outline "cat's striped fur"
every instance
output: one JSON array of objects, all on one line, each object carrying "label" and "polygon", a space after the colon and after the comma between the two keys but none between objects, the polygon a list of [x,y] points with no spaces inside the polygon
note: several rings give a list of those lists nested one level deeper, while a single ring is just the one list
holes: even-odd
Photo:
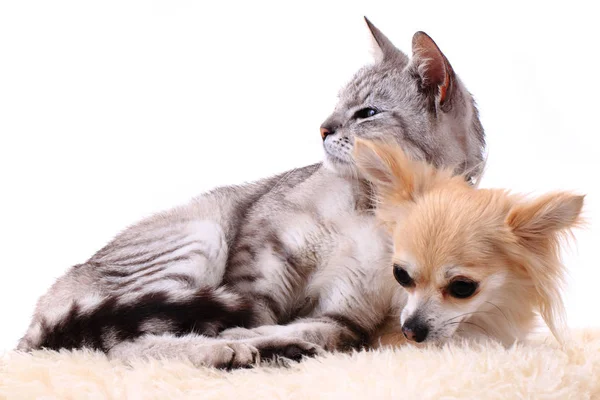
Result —
[{"label": "cat's striped fur", "polygon": [[[378,54],[378,62],[361,70],[340,94],[340,102],[323,126],[326,163],[297,169],[251,184],[220,188],[196,198],[187,205],[158,214],[126,230],[86,262],[71,268],[40,300],[31,325],[18,346],[22,350],[90,347],[101,350],[116,358],[127,359],[143,356],[185,357],[197,364],[230,367],[250,365],[258,359],[280,355],[294,359],[322,351],[357,347],[370,342],[385,322],[403,306],[404,293],[391,277],[389,239],[372,217],[369,185],[358,178],[351,156],[353,137],[380,138],[397,141],[410,153],[440,165],[457,165],[478,175],[484,146],[483,133],[473,101],[433,41],[420,32],[415,37],[412,62],[370,23]],[[370,115],[363,115],[366,108],[376,110]]]}]

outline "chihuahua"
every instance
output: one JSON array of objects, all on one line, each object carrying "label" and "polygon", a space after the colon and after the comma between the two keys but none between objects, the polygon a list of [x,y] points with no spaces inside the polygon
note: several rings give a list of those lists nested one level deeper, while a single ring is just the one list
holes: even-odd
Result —
[{"label": "chihuahua", "polygon": [[564,307],[560,294],[565,272],[560,259],[561,239],[570,234],[572,228],[580,224],[584,196],[563,192],[551,193],[532,199],[500,189],[479,189],[467,183],[463,176],[453,174],[453,169],[437,169],[427,163],[409,158],[399,146],[357,139],[354,153],[360,173],[373,185],[377,218],[392,235],[393,251],[392,269],[394,278],[407,292],[407,301],[400,314],[401,331],[409,341],[441,344],[452,338],[495,338],[507,346],[526,337],[533,330],[539,314],[560,343],[565,336]]}]

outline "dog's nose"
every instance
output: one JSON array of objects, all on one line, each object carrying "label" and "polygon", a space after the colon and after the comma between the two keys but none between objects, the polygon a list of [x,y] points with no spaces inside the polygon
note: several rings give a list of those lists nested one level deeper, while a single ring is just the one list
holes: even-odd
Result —
[{"label": "dog's nose", "polygon": [[325,140],[327,136],[331,135],[335,133],[335,129],[325,127],[321,127],[320,130],[321,136],[323,140]]},{"label": "dog's nose", "polygon": [[416,319],[408,319],[402,327],[402,331],[404,335],[408,340],[413,341],[419,343],[424,341],[427,337],[429,330],[428,326],[422,323]]}]

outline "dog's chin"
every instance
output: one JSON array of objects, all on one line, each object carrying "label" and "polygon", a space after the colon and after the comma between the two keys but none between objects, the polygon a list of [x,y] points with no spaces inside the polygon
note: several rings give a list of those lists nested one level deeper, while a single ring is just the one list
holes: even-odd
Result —
[{"label": "dog's chin", "polygon": [[[435,330],[433,330],[422,344],[427,346],[442,347],[447,344],[451,343],[462,342],[465,338],[463,330],[458,328],[450,329],[445,329],[449,327],[448,326]],[[461,323],[453,326],[460,327]]]},{"label": "dog's chin", "polygon": [[447,344],[457,344],[466,342],[475,343],[480,343],[498,340],[494,336],[490,336],[488,329],[484,328],[484,325],[480,322],[475,325],[474,323],[467,322],[467,326],[462,323],[465,321],[461,321],[461,323],[457,325],[457,329],[450,331],[440,331],[429,339],[429,338],[425,341],[431,343],[431,345],[438,346],[443,346]]}]

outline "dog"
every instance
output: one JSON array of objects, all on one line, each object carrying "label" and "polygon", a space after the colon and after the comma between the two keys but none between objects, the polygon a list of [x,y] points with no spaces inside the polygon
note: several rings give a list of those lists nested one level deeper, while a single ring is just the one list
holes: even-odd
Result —
[{"label": "dog", "polygon": [[472,339],[493,338],[507,346],[526,337],[534,328],[539,314],[560,343],[565,339],[565,312],[560,290],[564,281],[565,269],[560,259],[561,241],[583,222],[581,214],[585,196],[564,192],[555,192],[532,198],[502,189],[481,189],[469,184],[463,176],[454,174],[452,168],[437,169],[423,161],[415,161],[395,144],[356,139],[354,154],[360,173],[373,185],[377,217],[392,237],[394,257],[390,261],[390,274],[405,290],[407,298],[399,319],[403,335],[410,342],[442,344],[452,339],[463,338]]}]

